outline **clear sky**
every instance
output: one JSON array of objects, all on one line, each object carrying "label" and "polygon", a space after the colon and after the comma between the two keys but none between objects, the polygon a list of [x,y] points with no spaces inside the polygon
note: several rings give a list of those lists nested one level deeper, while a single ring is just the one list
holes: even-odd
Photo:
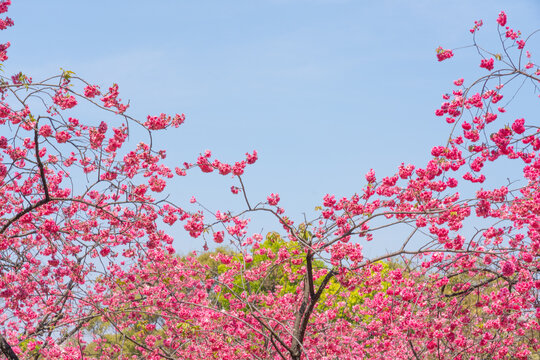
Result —
[{"label": "clear sky", "polygon": [[[5,72],[23,71],[37,80],[59,72],[61,66],[104,88],[114,82],[120,85],[121,99],[131,101],[131,114],[139,118],[162,113],[185,113],[188,121],[179,129],[158,136],[158,147],[168,149],[170,162],[194,161],[199,153],[209,148],[222,161],[240,160],[247,151],[258,150],[260,160],[246,171],[245,180],[252,202],[263,201],[270,192],[280,193],[283,205],[293,219],[302,221],[302,212],[310,214],[326,192],[342,196],[361,191],[366,171],[373,167],[380,177],[393,174],[400,162],[422,164],[428,159],[431,146],[445,142],[449,129],[433,112],[441,102],[441,94],[450,90],[452,80],[462,77],[471,79],[480,73],[479,59],[472,50],[458,51],[451,61],[438,63],[435,56],[436,47],[454,48],[471,43],[469,31],[475,20],[483,19],[485,24],[479,36],[489,44],[493,39],[498,11],[506,10],[510,24],[526,33],[540,27],[540,2],[536,0],[376,1],[318,0],[122,1],[14,0],[8,14],[15,20],[15,27],[1,33],[2,42],[11,41]],[[178,182],[169,191],[177,202],[185,204],[192,195],[212,209],[240,208],[241,204],[227,190],[235,181],[217,175],[202,176],[197,172]],[[177,248],[182,251],[200,248],[202,244],[177,231]],[[252,231],[276,229],[277,224],[262,220]]]}]

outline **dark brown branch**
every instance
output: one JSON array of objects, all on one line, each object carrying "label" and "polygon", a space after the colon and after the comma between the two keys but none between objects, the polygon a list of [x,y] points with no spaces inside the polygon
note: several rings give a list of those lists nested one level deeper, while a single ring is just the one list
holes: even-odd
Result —
[{"label": "dark brown branch", "polygon": [[270,336],[270,340],[273,346],[276,350],[279,356],[284,360],[286,360],[285,356],[282,353],[278,347],[274,340],[274,336],[272,333]]},{"label": "dark brown branch", "polygon": [[30,206],[29,206],[22,211],[20,212],[12,218],[8,220],[6,224],[0,229],[0,234],[3,234],[9,226],[15,222],[23,216],[28,213],[35,209],[36,209],[44,205],[50,201],[50,199],[44,198],[36,203]]},{"label": "dark brown branch", "polygon": [[0,334],[0,350],[8,360],[19,360],[19,358],[15,353],[12,348],[7,342],[4,337]]},{"label": "dark brown branch", "polygon": [[242,192],[246,203],[249,210],[250,210],[251,212],[252,208],[249,202],[246,192],[245,187],[241,178],[241,176],[237,175],[239,176],[237,176],[240,182],[242,188]]},{"label": "dark brown branch", "polygon": [[408,340],[408,342],[414,355],[417,360],[421,360],[416,351],[414,348],[414,347],[411,340]]},{"label": "dark brown branch", "polygon": [[297,315],[297,320],[295,324],[294,334],[295,334],[293,347],[291,353],[293,359],[300,359],[301,354],[301,350],[307,327],[310,318],[314,308],[332,277],[336,274],[334,270],[329,271],[326,275],[314,296],[310,298],[309,305],[307,305],[307,299],[304,299]]},{"label": "dark brown branch", "polygon": [[307,277],[307,282],[308,280],[310,298],[314,298],[315,294],[313,280],[313,274],[312,263],[313,255],[310,250],[308,250],[308,254],[306,256]]},{"label": "dark brown branch", "polygon": [[45,199],[50,199],[50,197],[47,183],[45,175],[44,167],[41,161],[39,153],[39,144],[38,127],[39,119],[38,117],[38,122],[36,122],[36,126],[34,130],[34,137],[35,155],[40,174],[40,176],[42,183],[45,195]]}]

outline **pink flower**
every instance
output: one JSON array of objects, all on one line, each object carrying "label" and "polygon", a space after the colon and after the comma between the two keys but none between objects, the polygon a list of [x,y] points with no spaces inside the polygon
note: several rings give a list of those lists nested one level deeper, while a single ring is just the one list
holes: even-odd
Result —
[{"label": "pink flower", "polygon": [[150,335],[146,337],[145,342],[147,346],[151,348],[152,347],[155,345],[156,341],[157,340],[155,336],[151,335]]},{"label": "pink flower", "polygon": [[85,87],[84,91],[84,95],[89,98],[92,98],[98,95],[100,95],[99,86],[95,85],[89,85]]},{"label": "pink flower", "polygon": [[530,253],[521,253],[523,261],[528,262],[526,263],[531,263],[533,259],[533,255]]},{"label": "pink flower", "polygon": [[464,80],[465,79],[461,78],[459,79],[454,81],[454,85],[459,86],[461,86],[463,84]]},{"label": "pink flower", "polygon": [[180,126],[180,125],[184,123],[185,119],[185,115],[184,114],[178,115],[180,114],[176,114],[172,119],[171,121],[171,125],[176,128]]},{"label": "pink flower", "polygon": [[376,180],[375,173],[373,169],[370,169],[370,170],[366,175],[365,177],[369,184],[370,183],[374,183]]},{"label": "pink flower", "polygon": [[67,90],[65,89],[59,89],[53,98],[53,102],[57,105],[63,110],[69,109],[72,108],[77,105],[77,101],[73,95],[69,95]]},{"label": "pink flower", "polygon": [[185,230],[189,232],[191,237],[196,238],[200,236],[204,229],[204,224],[203,222],[204,218],[203,216],[199,214],[195,214],[191,219],[187,221],[186,225],[184,227]]},{"label": "pink flower", "polygon": [[415,168],[413,164],[412,166],[411,164],[405,166],[404,163],[402,163],[399,168],[399,175],[402,179],[406,179],[410,177],[412,174]]},{"label": "pink flower", "polygon": [[68,141],[71,137],[71,135],[65,131],[60,131],[55,134],[55,137],[58,143],[64,143]]},{"label": "pink flower", "polygon": [[202,172],[207,173],[213,172],[214,168],[212,165],[205,156],[200,155],[197,160],[197,164],[201,170]]},{"label": "pink flower", "polygon": [[41,127],[39,131],[39,135],[43,136],[44,137],[48,137],[52,135],[52,130],[50,126],[49,125],[45,125]]},{"label": "pink flower", "polygon": [[507,276],[507,277],[512,276],[515,272],[515,268],[514,264],[510,261],[504,261],[506,262],[502,262],[501,271],[502,275]]},{"label": "pink flower", "polygon": [[447,184],[450,188],[454,188],[455,187],[458,185],[458,181],[454,178],[449,178],[447,182]]},{"label": "pink flower", "polygon": [[271,193],[267,198],[269,204],[273,206],[276,206],[280,200],[280,198],[278,194]]},{"label": "pink flower", "polygon": [[520,134],[521,134],[526,131],[525,130],[524,124],[525,120],[522,118],[520,119],[516,119],[512,125],[512,129],[515,133]]},{"label": "pink flower", "polygon": [[31,84],[32,82],[32,78],[30,77],[28,77],[21,72],[17,73],[19,74],[14,75],[11,77],[13,84],[21,85],[22,84]]},{"label": "pink flower", "polygon": [[41,228],[46,231],[53,233],[55,233],[59,231],[60,230],[56,223],[52,220],[51,219],[47,219],[42,225]]},{"label": "pink flower", "polygon": [[222,231],[217,231],[219,232],[215,232],[213,237],[215,242],[218,243],[222,243],[224,239],[224,232]]},{"label": "pink flower", "polygon": [[89,130],[90,136],[90,145],[92,149],[96,149],[100,147],[105,137],[104,133],[98,132],[100,131],[94,128],[90,128]]},{"label": "pink flower", "polygon": [[14,23],[12,19],[8,17],[4,18],[6,19],[0,19],[0,30],[4,30],[8,27],[10,27],[14,25]]},{"label": "pink flower", "polygon": [[7,53],[6,49],[10,47],[10,42],[6,42],[8,43],[0,44],[0,62],[2,62],[8,59]]},{"label": "pink flower", "polygon": [[113,84],[113,86],[109,88],[109,92],[100,100],[104,103],[104,107],[109,108],[113,107],[117,108],[117,113],[122,113],[126,111],[129,106],[130,105],[124,105],[120,103],[121,99],[118,98],[119,93],[118,90],[118,86],[117,84]]},{"label": "pink flower", "polygon": [[489,71],[491,71],[494,67],[494,59],[492,58],[488,59],[490,60],[482,59],[481,62],[480,67],[487,69]]},{"label": "pink flower", "polygon": [[148,115],[147,120],[144,124],[148,129],[153,130],[158,130],[166,128],[169,123],[170,123],[171,119],[171,117],[163,113],[159,115],[161,116],[152,116]]},{"label": "pink flower", "polygon": [[439,47],[436,49],[437,57],[438,61],[440,62],[450,58],[454,56],[452,50],[446,49],[441,48],[443,47]]},{"label": "pink flower", "polygon": [[159,192],[163,191],[166,185],[166,181],[155,176],[152,176],[149,180],[150,189],[155,192]]},{"label": "pink flower", "polygon": [[521,34],[520,30],[519,32],[518,30],[517,32],[512,29],[508,29],[505,34],[506,37],[511,39],[514,40],[518,38]]},{"label": "pink flower", "polygon": [[329,208],[333,207],[336,203],[335,197],[334,195],[326,194],[323,199],[323,204],[325,207],[329,207]]},{"label": "pink flower", "polygon": [[104,96],[101,100],[104,104],[105,107],[109,108],[115,106],[118,100],[117,101],[118,94],[119,96],[118,90],[118,86],[117,84],[113,84],[113,86],[109,88],[109,93]]},{"label": "pink flower", "polygon": [[118,175],[117,173],[108,171],[106,172],[101,174],[100,179],[104,181],[111,181],[116,179]]},{"label": "pink flower", "polygon": [[471,29],[470,30],[471,33],[473,33],[477,30],[479,30],[479,28],[483,25],[483,21],[481,20],[477,20],[479,21],[474,21],[474,27]]},{"label": "pink flower", "polygon": [[11,4],[11,0],[5,0],[1,2],[0,3],[0,13],[4,13],[8,11],[8,8]]},{"label": "pink flower", "polygon": [[232,167],[228,164],[223,163],[219,163],[218,167],[219,173],[219,174],[223,175],[227,175],[232,172]]},{"label": "pink flower", "polygon": [[506,25],[507,21],[507,17],[504,11],[501,11],[498,16],[497,21],[498,24],[502,27]]},{"label": "pink flower", "polygon": [[175,171],[178,176],[186,176],[186,172],[185,170],[178,167],[177,168],[176,166]]},{"label": "pink flower", "polygon": [[232,170],[233,174],[237,176],[241,175],[244,173],[244,169],[246,165],[246,162],[244,161],[240,161],[242,162],[236,162],[233,167]]},{"label": "pink flower", "polygon": [[102,121],[99,126],[98,129],[99,132],[103,134],[106,133],[108,127],[106,123]]},{"label": "pink flower", "polygon": [[55,267],[59,265],[59,260],[57,259],[51,259],[53,260],[49,260],[48,263],[50,266]]},{"label": "pink flower", "polygon": [[257,151],[255,150],[254,149],[253,154],[246,153],[246,160],[248,164],[253,164],[258,160]]}]

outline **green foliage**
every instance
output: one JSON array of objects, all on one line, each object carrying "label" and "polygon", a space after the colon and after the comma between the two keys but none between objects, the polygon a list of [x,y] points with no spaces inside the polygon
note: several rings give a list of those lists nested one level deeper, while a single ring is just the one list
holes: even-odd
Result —
[{"label": "green foliage", "polygon": [[[107,344],[106,349],[115,348],[116,356],[120,357],[123,354],[129,354],[133,356],[142,356],[142,354],[137,348],[137,344],[129,339],[142,342],[145,337],[149,335],[153,335],[160,339],[164,334],[162,329],[147,330],[146,325],[151,324],[156,324],[159,318],[157,315],[146,314],[139,319],[133,326],[124,329],[120,332],[115,329],[110,322],[105,320],[100,317],[96,317],[90,321],[84,332],[94,337]],[[100,344],[96,342],[90,342],[86,347],[84,351],[85,355],[95,357],[99,357],[104,356],[106,351],[108,358],[112,358],[110,351],[103,350]]]},{"label": "green foliage", "polygon": [[[22,352],[26,352],[28,349],[29,345],[36,342],[36,340],[32,338],[28,338],[23,341],[18,344],[20,345],[18,345]],[[38,354],[41,347],[41,346],[36,344],[36,345],[32,351],[28,353],[27,354],[31,356],[35,356]]]},{"label": "green foliage", "polygon": [[[236,253],[224,248],[218,248],[215,252],[202,254],[198,260],[208,266],[208,270],[212,277],[218,280],[226,274],[234,274],[234,280],[229,288],[223,288],[217,299],[222,308],[229,308],[229,298],[235,294],[272,294],[279,296],[290,293],[295,293],[297,288],[302,284],[303,277],[306,272],[306,255],[300,243],[283,240],[278,233],[269,233],[264,241],[252,248],[249,254]],[[323,261],[313,261],[314,270],[324,269]],[[219,254],[230,256],[230,262],[226,263],[217,260]],[[266,269],[257,275],[254,270],[262,268]],[[310,236],[309,232],[305,232],[305,237]]]},{"label": "green foliage", "polygon": [[[223,288],[219,294],[213,294],[220,306],[228,310],[231,297],[241,294],[249,295],[254,294],[272,294],[277,297],[297,293],[300,287],[304,287],[304,280],[307,275],[307,260],[303,245],[299,242],[285,241],[278,233],[269,233],[264,241],[257,246],[253,247],[249,255],[233,252],[225,248],[218,248],[214,253],[205,253],[199,257],[199,261],[208,266],[209,271],[216,280],[228,272],[235,272],[234,280],[229,288]],[[379,291],[385,292],[391,284],[385,280],[389,271],[403,266],[397,263],[379,262],[369,268],[378,270],[368,270],[368,274],[359,285],[347,290],[342,283],[345,279],[332,278],[324,290],[318,303],[319,310],[323,311],[334,308],[338,310],[337,318],[355,319],[359,308],[367,298],[371,298]],[[316,292],[329,270],[322,260],[312,260],[312,272],[314,276],[314,287]],[[307,243],[312,235],[305,227],[300,227],[299,233]],[[217,260],[219,253],[230,256],[230,262],[225,264]],[[266,268],[260,276],[253,276],[251,269]],[[257,306],[266,306],[264,303]]]},{"label": "green foliage", "polygon": [[75,72],[68,70],[66,70],[62,68],[59,69],[62,71],[62,79],[63,77],[66,81],[67,80],[71,79],[74,74],[75,76]]},{"label": "green foliage", "polygon": [[[330,309],[337,309],[336,319],[345,319],[348,321],[362,321],[369,324],[371,317],[364,315],[360,317],[357,315],[360,311],[366,299],[371,299],[376,293],[385,292],[390,287],[390,283],[384,280],[390,271],[398,267],[399,264],[379,261],[371,266],[370,270],[366,271],[366,276],[362,279],[362,283],[351,289],[347,289],[341,282],[334,278],[330,282],[326,290],[321,296],[318,306],[320,311],[326,311]],[[377,271],[373,270],[376,266]]]}]

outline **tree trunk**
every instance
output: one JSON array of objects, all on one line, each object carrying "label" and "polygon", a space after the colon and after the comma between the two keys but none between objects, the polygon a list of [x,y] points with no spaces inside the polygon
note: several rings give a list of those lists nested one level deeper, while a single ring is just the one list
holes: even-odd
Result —
[{"label": "tree trunk", "polygon": [[4,337],[0,334],[0,351],[7,359],[12,360],[19,360],[19,358],[15,353],[12,348],[7,342]]}]

